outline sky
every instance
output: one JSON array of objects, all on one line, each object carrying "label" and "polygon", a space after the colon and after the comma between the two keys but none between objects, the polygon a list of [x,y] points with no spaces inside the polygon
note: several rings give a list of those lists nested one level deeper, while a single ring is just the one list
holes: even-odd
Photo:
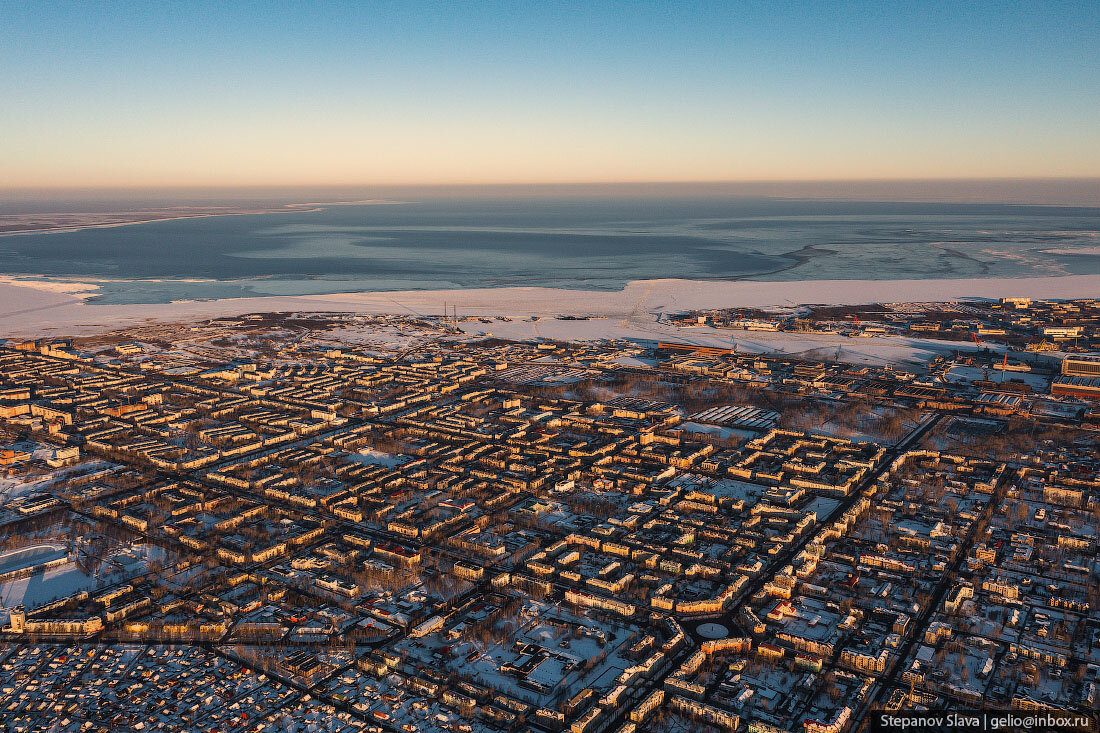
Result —
[{"label": "sky", "polygon": [[245,2],[7,2],[0,3],[0,189],[92,187],[823,180],[1100,176],[1100,2],[1079,2],[669,2]]}]

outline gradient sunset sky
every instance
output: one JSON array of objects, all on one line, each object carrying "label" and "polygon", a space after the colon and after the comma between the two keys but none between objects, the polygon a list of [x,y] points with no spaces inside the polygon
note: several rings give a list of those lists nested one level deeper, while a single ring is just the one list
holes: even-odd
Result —
[{"label": "gradient sunset sky", "polygon": [[0,3],[0,100],[0,188],[106,186],[392,184],[1100,176],[1100,1],[1075,2],[537,3],[21,2]]}]

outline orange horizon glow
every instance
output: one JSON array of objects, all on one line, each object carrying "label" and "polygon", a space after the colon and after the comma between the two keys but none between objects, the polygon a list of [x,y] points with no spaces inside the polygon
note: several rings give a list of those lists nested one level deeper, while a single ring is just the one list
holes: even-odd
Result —
[{"label": "orange horizon glow", "polygon": [[518,149],[496,156],[481,149],[467,156],[444,149],[413,155],[399,151],[333,151],[326,156],[286,144],[273,161],[257,151],[223,149],[209,156],[178,152],[157,157],[120,150],[71,151],[51,158],[27,148],[8,152],[0,180],[0,189],[118,189],[308,187],[438,187],[689,184],[737,184],[894,182],[946,180],[961,181],[1071,179],[1100,179],[1100,153],[1068,156],[1059,150],[1033,151],[1025,160],[914,149],[898,150],[891,158],[853,154],[845,159],[830,156],[770,157],[760,152],[747,156],[733,150],[690,150],[679,156],[666,153],[656,161],[626,147],[587,154],[579,164],[563,150],[536,156]]}]

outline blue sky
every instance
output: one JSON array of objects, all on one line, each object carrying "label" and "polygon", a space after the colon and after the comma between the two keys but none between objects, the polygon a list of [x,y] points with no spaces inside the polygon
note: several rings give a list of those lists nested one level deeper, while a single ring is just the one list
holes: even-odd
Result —
[{"label": "blue sky", "polygon": [[5,101],[0,151],[0,187],[50,186],[458,183],[678,180],[749,180],[1100,175],[1100,3],[840,3],[477,3],[80,3],[7,2],[0,9],[6,40],[0,47],[0,94]]}]

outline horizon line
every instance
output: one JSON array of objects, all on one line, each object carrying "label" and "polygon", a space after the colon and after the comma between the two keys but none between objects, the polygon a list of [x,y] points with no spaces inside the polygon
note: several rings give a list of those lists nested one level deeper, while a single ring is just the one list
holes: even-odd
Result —
[{"label": "horizon line", "polygon": [[1045,182],[1100,183],[1100,174],[1081,176],[966,176],[910,177],[710,179],[622,180],[585,181],[581,180],[479,182],[474,181],[408,182],[399,183],[367,182],[293,183],[289,182],[269,183],[207,183],[58,185],[0,186],[0,194],[52,192],[102,192],[217,190],[260,190],[338,188],[440,189],[593,187],[621,186],[625,187],[664,186],[697,186],[807,184],[880,184],[903,183],[1008,183]]}]

